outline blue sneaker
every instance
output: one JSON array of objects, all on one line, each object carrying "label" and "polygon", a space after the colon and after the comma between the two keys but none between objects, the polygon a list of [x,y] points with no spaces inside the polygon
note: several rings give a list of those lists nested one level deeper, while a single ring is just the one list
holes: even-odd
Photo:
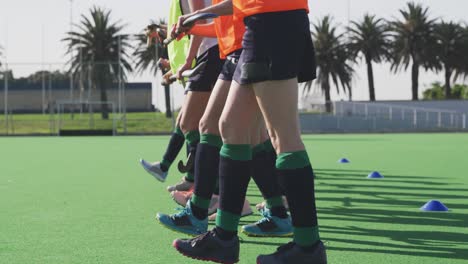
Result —
[{"label": "blue sneaker", "polygon": [[265,208],[259,212],[262,214],[263,218],[253,224],[242,226],[242,232],[249,236],[258,237],[288,237],[293,235],[293,230],[291,218],[288,214],[288,217],[283,219],[272,215],[270,210]]},{"label": "blue sneaker", "polygon": [[168,174],[167,170],[165,173],[161,168],[161,166],[160,162],[152,163],[150,163],[144,160],[145,159],[140,159],[140,163],[145,170],[160,182],[164,182],[166,179]]},{"label": "blue sneaker", "polygon": [[192,213],[191,207],[191,203],[189,202],[186,207],[182,209],[180,213],[169,215],[158,213],[156,217],[163,226],[174,231],[193,236],[196,236],[207,232],[208,226],[208,217],[202,220],[198,220]]}]

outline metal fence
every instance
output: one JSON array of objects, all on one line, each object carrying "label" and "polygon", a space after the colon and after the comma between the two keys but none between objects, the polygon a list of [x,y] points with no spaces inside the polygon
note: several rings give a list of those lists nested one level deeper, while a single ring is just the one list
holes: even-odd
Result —
[{"label": "metal fence", "polygon": [[467,121],[467,113],[437,109],[433,109],[418,107],[409,107],[381,103],[349,102],[334,102],[333,107],[334,111],[333,114],[322,113],[314,114],[301,114],[300,119],[303,133],[358,133],[391,132],[468,132]]}]

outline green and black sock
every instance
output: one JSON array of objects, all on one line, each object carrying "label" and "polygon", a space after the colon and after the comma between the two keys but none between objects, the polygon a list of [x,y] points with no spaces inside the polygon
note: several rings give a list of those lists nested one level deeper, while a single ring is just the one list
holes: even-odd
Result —
[{"label": "green and black sock", "polygon": [[[200,134],[198,130],[193,130],[185,134],[185,139],[187,143],[187,156],[190,154],[194,159],[195,161],[196,157],[197,147],[199,143],[200,139]],[[185,178],[186,180],[190,182],[194,182],[195,173],[194,172],[194,165],[188,172],[186,177]]]},{"label": "green and black sock", "polygon": [[305,249],[310,248],[320,240],[319,234],[315,200],[314,173],[312,168],[306,151],[299,151],[279,154],[276,164],[279,175],[279,180],[286,193],[294,229],[294,241],[300,246]]},{"label": "green and black sock", "polygon": [[228,240],[236,236],[248,185],[250,180],[252,165],[252,149],[250,145],[243,145],[223,144],[220,154],[219,173],[220,179],[219,184],[221,196],[220,197],[220,206],[217,213],[216,224],[216,231],[221,239]]},{"label": "green and black sock", "polygon": [[220,151],[222,144],[222,140],[220,136],[209,134],[202,134],[200,138],[200,143],[198,144],[195,162],[195,180],[194,193],[191,200],[193,206],[195,207],[194,214],[198,219],[205,219],[208,214],[209,205],[213,194],[214,193],[218,182]]},{"label": "green and black sock", "polygon": [[288,217],[286,208],[284,206],[282,200],[282,194],[275,165],[276,159],[276,154],[270,140],[268,140],[263,143],[258,145],[253,148],[253,168],[252,177],[262,194],[267,203],[267,208],[271,210],[272,215],[283,219]]},{"label": "green and black sock", "polygon": [[184,135],[179,126],[177,126],[171,137],[165,153],[161,162],[161,170],[165,172],[167,172],[179,153],[183,146],[185,141],[185,139]]}]

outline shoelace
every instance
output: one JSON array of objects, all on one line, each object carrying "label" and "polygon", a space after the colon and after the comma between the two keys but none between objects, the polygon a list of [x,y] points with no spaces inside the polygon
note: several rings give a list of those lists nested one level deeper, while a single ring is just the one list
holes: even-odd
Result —
[{"label": "shoelace", "polygon": [[187,207],[178,207],[174,210],[178,211],[180,211],[172,216],[173,219],[182,217],[188,214],[189,214],[188,209]]},{"label": "shoelace", "polygon": [[214,231],[209,231],[193,239],[191,242],[192,247],[194,247],[198,245],[202,245],[205,240],[206,237],[212,234],[210,233]]},{"label": "shoelace", "polygon": [[269,210],[262,209],[261,211],[260,209],[260,212],[263,217],[263,219],[262,217],[259,221],[258,220],[256,224],[259,225],[264,224],[262,223],[270,222],[272,221],[272,217],[269,211]]}]

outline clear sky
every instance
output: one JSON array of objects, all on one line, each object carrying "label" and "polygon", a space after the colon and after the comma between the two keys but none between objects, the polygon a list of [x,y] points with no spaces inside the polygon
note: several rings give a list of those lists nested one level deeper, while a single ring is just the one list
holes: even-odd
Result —
[{"label": "clear sky", "polygon": [[[52,69],[63,68],[60,64],[49,65],[48,63],[62,63],[66,61],[65,48],[61,40],[70,27],[70,7],[73,2],[73,21],[78,22],[80,14],[86,14],[88,9],[94,5],[111,9],[113,18],[127,24],[126,33],[141,33],[142,28],[152,19],[166,17],[169,7],[169,0],[72,0],[9,0],[0,0],[0,43],[11,67],[17,75],[23,75],[41,69],[41,62],[46,62],[46,66]],[[348,16],[353,20],[361,18],[365,12],[389,19],[393,17],[398,17],[398,10],[406,5],[407,0],[309,0],[311,11],[310,15],[311,21],[316,21],[325,15],[330,14],[343,26],[347,24]],[[389,72],[389,66],[384,64],[375,67],[376,88],[377,99],[381,100],[396,99],[410,99],[410,72],[404,72],[393,74]],[[457,21],[467,21],[466,11],[468,7],[468,0],[416,0],[430,7],[430,16]],[[368,99],[366,70],[361,66],[356,66],[357,74],[353,87],[354,99],[363,100]],[[443,80],[443,76],[430,73],[423,73],[420,79],[422,89],[432,82],[438,80]],[[141,81],[155,81],[148,75],[144,75],[130,78]],[[157,89],[156,100],[161,100],[161,89]],[[180,89],[174,89],[178,91],[177,102],[180,102]],[[338,99],[342,97],[334,94],[333,99]],[[4,55],[1,61],[5,61]]]}]

